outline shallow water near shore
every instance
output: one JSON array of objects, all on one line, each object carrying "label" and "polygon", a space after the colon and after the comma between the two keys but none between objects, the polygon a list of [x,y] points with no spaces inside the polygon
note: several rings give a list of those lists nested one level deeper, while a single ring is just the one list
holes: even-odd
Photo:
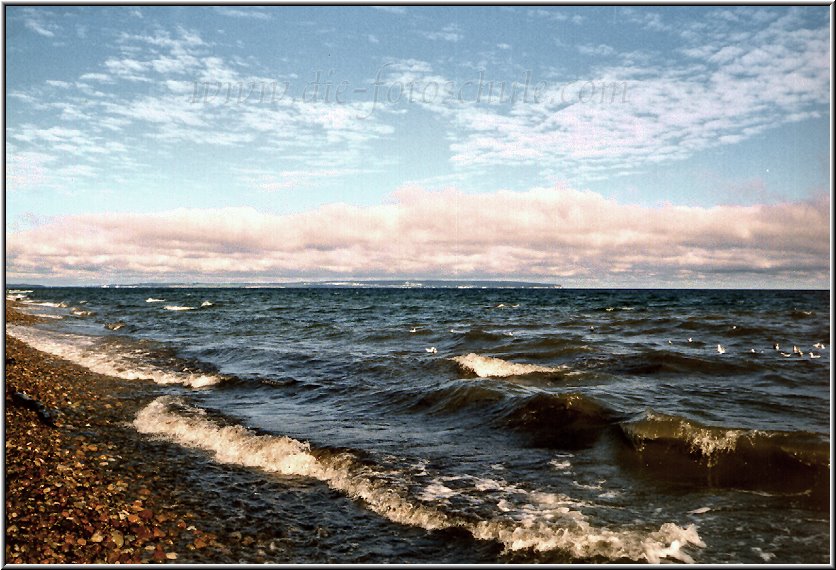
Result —
[{"label": "shallow water near shore", "polygon": [[[257,529],[269,553],[271,520],[282,518],[311,531],[274,538],[292,544],[276,562],[470,562],[677,561],[707,563],[825,563],[829,561],[830,399],[830,308],[828,291],[586,291],[555,289],[332,289],[49,288],[6,293],[20,300],[24,310],[53,318],[36,326],[9,325],[6,331],[31,345],[108,375],[169,385],[166,394],[143,409],[133,423],[138,433],[182,447],[184,475],[193,484],[231,489],[216,505],[232,526]],[[187,468],[195,453],[214,467],[196,472]]]}]

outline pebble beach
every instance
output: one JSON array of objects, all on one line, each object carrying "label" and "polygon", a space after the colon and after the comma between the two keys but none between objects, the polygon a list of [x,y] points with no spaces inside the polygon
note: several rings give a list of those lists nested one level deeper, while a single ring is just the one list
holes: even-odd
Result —
[{"label": "pebble beach", "polygon": [[[165,443],[144,439],[129,425],[137,410],[158,395],[153,384],[122,380],[98,374],[36,350],[6,334],[5,341],[5,563],[143,563],[265,562],[267,553],[255,546],[256,537],[212,526],[211,496],[225,491],[221,489],[195,489],[184,482],[182,467],[172,456]],[[37,318],[16,311],[11,301],[6,306],[6,323],[29,324]]]}]

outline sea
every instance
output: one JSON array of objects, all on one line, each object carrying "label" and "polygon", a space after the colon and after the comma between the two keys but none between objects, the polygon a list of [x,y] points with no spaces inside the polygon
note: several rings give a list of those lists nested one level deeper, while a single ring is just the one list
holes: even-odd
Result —
[{"label": "sea", "polygon": [[316,534],[283,536],[291,543],[277,563],[356,562],[448,564],[654,562],[717,563],[831,563],[831,336],[830,291],[722,290],[581,290],[551,287],[423,286],[419,283],[372,287],[347,282],[329,287],[138,287],[17,289],[5,293],[47,322],[29,326],[7,324],[7,333],[37,348],[107,375],[163,385],[161,394],[139,412],[131,425],[142,437],[159,440],[215,467],[183,474],[196,487],[218,476],[256,490],[248,500],[216,501],[229,526],[261,528],[267,554],[270,529],[302,525]]}]

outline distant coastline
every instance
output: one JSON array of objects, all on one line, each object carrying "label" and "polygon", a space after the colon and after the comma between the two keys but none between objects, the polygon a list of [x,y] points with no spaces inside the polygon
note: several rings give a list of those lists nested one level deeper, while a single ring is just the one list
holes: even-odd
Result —
[{"label": "distant coastline", "polygon": [[[460,289],[477,288],[536,288],[549,289],[562,288],[561,284],[521,281],[467,280],[384,280],[344,279],[342,280],[317,280],[286,282],[270,282],[264,283],[250,282],[211,283],[195,282],[186,283],[178,282],[113,284],[91,285],[84,285],[76,287],[114,288],[430,288],[456,288]],[[51,287],[61,287],[58,285],[52,286],[25,284],[7,284],[6,289],[29,289]]]}]

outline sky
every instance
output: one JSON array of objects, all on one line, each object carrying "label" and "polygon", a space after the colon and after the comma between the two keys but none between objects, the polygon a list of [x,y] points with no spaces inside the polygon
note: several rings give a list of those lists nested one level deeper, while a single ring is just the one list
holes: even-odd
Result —
[{"label": "sky", "polygon": [[831,47],[829,6],[579,6],[337,6],[151,6],[5,6],[5,249],[7,282],[86,285],[143,282],[254,282],[346,278],[397,279],[514,279],[583,287],[691,287],[830,288],[830,147]]}]

